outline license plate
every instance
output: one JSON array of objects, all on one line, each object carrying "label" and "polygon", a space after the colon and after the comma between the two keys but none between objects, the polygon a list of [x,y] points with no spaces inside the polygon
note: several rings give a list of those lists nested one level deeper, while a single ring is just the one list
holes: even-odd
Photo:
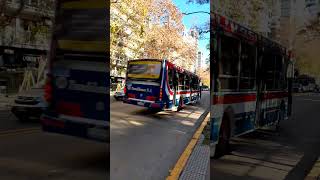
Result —
[{"label": "license plate", "polygon": [[139,102],[136,104],[141,105],[142,105],[143,107],[144,103],[145,102]]}]

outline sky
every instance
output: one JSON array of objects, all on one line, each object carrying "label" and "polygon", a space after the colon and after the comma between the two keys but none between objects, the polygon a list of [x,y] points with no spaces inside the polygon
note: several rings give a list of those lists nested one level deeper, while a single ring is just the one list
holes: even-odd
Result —
[{"label": "sky", "polygon": [[[175,5],[179,8],[182,13],[188,13],[192,12],[201,11],[210,12],[210,5],[209,3],[201,5],[200,4],[192,3],[187,3],[188,0],[172,0]],[[204,24],[210,20],[210,15],[205,13],[196,13],[198,14],[184,15],[183,19],[183,23],[187,29],[189,29],[194,25],[200,26]],[[208,33],[203,36],[206,37],[199,40],[198,48],[202,53],[203,51],[203,58],[206,59],[209,55],[209,50],[206,49],[207,44],[209,44],[210,33]]]}]

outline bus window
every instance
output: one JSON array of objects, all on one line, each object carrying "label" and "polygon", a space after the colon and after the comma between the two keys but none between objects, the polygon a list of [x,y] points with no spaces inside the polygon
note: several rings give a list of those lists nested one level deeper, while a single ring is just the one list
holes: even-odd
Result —
[{"label": "bus window", "polygon": [[184,90],[185,89],[185,85],[184,82],[185,84],[184,79],[184,74],[180,73],[179,74],[179,83],[178,81],[179,85],[179,90]]},{"label": "bus window", "polygon": [[191,84],[191,85],[192,90],[198,90],[198,86],[199,84],[198,79],[196,77],[192,77]]},{"label": "bus window", "polygon": [[172,69],[168,69],[168,81],[170,89],[174,90],[172,89],[174,89],[173,80],[173,74],[174,76],[173,71]]},{"label": "bus window", "polygon": [[185,90],[190,90],[190,77],[187,75],[185,75]]},{"label": "bus window", "polygon": [[274,88],[274,84],[275,76],[274,78],[275,62],[275,57],[272,53],[268,52],[263,56],[262,69],[264,69],[264,76],[263,78],[265,82],[265,90],[273,90]]},{"label": "bus window", "polygon": [[275,83],[275,87],[273,88],[277,89],[281,89],[283,85],[284,81],[283,64],[283,57],[281,55],[277,55],[275,61],[275,68],[274,72],[275,80],[276,80]]},{"label": "bus window", "polygon": [[255,87],[255,80],[256,76],[255,72],[256,64],[256,49],[254,46],[247,43],[242,43],[241,46],[240,66],[240,81],[239,88],[244,90],[247,89],[254,89]]},{"label": "bus window", "polygon": [[219,76],[221,88],[223,90],[236,90],[238,85],[238,72],[239,52],[239,40],[229,37],[225,36],[221,36],[221,49],[220,70],[220,74]]}]

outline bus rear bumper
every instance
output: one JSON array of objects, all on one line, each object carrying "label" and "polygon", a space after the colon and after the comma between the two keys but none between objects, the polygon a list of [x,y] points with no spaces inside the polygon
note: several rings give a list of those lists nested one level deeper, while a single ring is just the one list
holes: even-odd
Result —
[{"label": "bus rear bumper", "polygon": [[164,109],[164,103],[155,102],[142,100],[128,99],[124,99],[123,102],[128,104],[132,104],[135,105],[149,108],[154,109]]},{"label": "bus rear bumper", "polygon": [[92,124],[88,122],[88,123],[72,121],[72,120],[54,116],[43,114],[41,117],[41,121],[42,129],[43,131],[52,133],[63,134],[78,137],[103,142],[109,142],[109,131],[109,126],[104,126]]}]

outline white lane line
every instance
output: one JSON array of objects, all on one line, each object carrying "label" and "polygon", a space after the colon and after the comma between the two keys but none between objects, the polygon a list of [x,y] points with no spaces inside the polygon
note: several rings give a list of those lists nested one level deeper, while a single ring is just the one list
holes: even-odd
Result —
[{"label": "white lane line", "polygon": [[314,99],[300,99],[298,100],[311,101],[316,102],[320,102],[320,100]]}]

